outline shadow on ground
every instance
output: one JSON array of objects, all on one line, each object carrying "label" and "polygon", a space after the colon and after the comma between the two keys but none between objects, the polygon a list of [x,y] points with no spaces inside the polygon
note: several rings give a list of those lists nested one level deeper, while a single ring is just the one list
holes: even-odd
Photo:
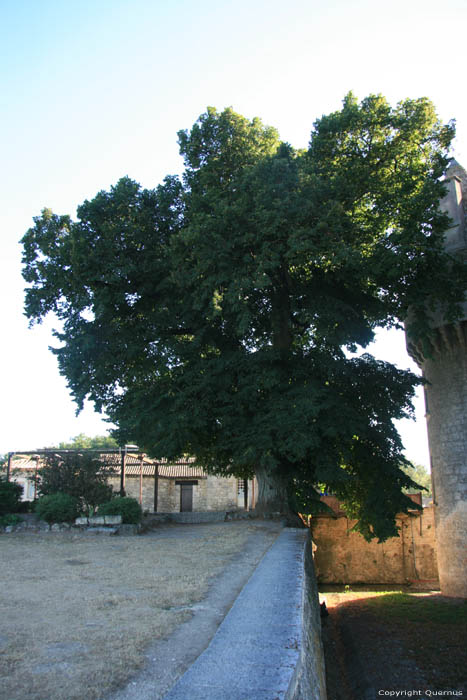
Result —
[{"label": "shadow on ground", "polygon": [[438,591],[420,592],[383,587],[344,586],[320,586],[320,600],[325,601],[329,614],[322,621],[323,643],[325,652],[328,694],[328,700],[371,700],[389,695],[391,691],[405,691],[402,696],[426,698],[439,695],[442,690],[447,697],[467,697],[467,600],[442,597]]}]

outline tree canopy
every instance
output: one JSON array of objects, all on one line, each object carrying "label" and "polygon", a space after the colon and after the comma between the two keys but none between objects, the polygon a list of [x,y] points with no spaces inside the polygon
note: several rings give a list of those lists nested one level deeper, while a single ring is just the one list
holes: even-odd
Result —
[{"label": "tree canopy", "polygon": [[112,436],[108,435],[87,436],[83,433],[80,433],[69,441],[61,441],[54,449],[61,450],[69,449],[72,450],[97,450],[114,449],[118,449],[119,446],[117,442]]},{"label": "tree canopy", "polygon": [[443,251],[443,235],[449,220],[438,208],[453,125],[441,125],[428,99],[406,100],[392,108],[382,96],[369,96],[360,103],[349,93],[341,110],[315,121],[308,148],[298,151],[280,140],[277,130],[227,110],[208,109],[189,130],[177,133],[185,167],[183,177],[168,176],[155,190],[144,189],[127,177],[78,208],[76,221],[45,209],[22,239],[27,316],[35,323],[53,311],[63,324],[55,333],[61,345],[53,351],[79,407],[87,397],[118,426],[118,442],[133,441],[154,456],[174,458],[190,453],[212,473],[258,477],[261,502],[276,510],[291,507],[306,513],[319,482],[340,497],[359,521],[357,527],[366,537],[395,535],[395,515],[408,506],[401,489],[412,484],[403,470],[402,443],[392,421],[412,414],[411,400],[419,377],[360,352],[372,341],[376,327],[400,326],[411,308],[411,332],[420,338],[428,333],[427,312],[436,306],[453,318],[466,286],[464,269]]}]

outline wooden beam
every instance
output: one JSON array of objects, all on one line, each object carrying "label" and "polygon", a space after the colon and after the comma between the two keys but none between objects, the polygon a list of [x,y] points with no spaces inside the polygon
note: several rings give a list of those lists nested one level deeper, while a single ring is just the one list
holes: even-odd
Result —
[{"label": "wooden beam", "polygon": [[126,457],[126,453],[124,449],[121,453],[121,459],[120,482],[120,496],[124,497],[125,495],[125,477]]},{"label": "wooden beam", "polygon": [[248,496],[248,479],[244,479],[244,509],[247,510],[249,509]]},{"label": "wooden beam", "polygon": [[139,484],[139,500],[140,506],[142,506],[143,498],[143,468],[144,456],[140,454],[140,463]]},{"label": "wooden beam", "polygon": [[159,465],[155,463],[154,480],[154,513],[158,513],[158,491]]},{"label": "wooden beam", "polygon": [[6,476],[6,480],[9,481],[10,479],[11,464],[11,460],[13,453],[9,452],[8,454],[7,471]]},{"label": "wooden beam", "polygon": [[35,465],[34,484],[34,500],[38,499],[37,498],[37,482],[38,468],[40,457],[36,455],[35,461],[36,467]]}]

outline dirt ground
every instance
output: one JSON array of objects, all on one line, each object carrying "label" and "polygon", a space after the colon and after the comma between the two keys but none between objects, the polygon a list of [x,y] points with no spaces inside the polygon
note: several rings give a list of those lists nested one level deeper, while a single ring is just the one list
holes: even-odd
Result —
[{"label": "dirt ground", "polygon": [[[329,615],[322,620],[322,634],[326,665],[328,700],[376,700],[381,697],[398,697],[427,698],[437,696],[467,698],[467,647],[466,602],[462,600],[445,598],[437,592],[410,593],[414,603],[428,601],[431,612],[427,616],[420,606],[420,614],[395,615],[376,602],[376,597],[388,594],[377,590],[351,590],[347,592],[325,589],[320,591],[320,601],[325,600]],[[455,613],[445,620],[437,612],[447,606]]]},{"label": "dirt ground", "polygon": [[[224,588],[235,572],[237,588],[244,583],[252,569],[277,536],[281,526],[256,520],[198,525],[164,525],[141,537],[98,537],[73,532],[51,533],[15,533],[0,536],[0,698],[11,700],[111,700],[125,700],[127,683],[148,673],[147,652],[156,650],[160,668],[154,662],[148,682],[156,698],[162,697],[182,665],[191,663],[194,624],[196,636],[201,636],[197,617],[207,601],[219,610],[204,631],[207,640],[225,612],[221,604],[239,591]],[[405,697],[427,698],[436,696],[467,697],[467,630],[465,601],[446,599],[436,592],[417,594],[420,600],[430,600],[436,609],[448,606],[456,612],[446,621],[436,614],[394,617],[372,603],[385,592],[362,590],[335,590],[321,590],[320,599],[325,601],[330,614],[323,619],[322,632],[326,663],[328,700],[371,700],[404,692]]]},{"label": "dirt ground", "polygon": [[255,554],[257,561],[277,536],[279,527],[269,528],[265,534],[259,521],[251,522],[241,521],[190,526],[164,525],[143,536],[123,537],[93,536],[71,532],[35,534],[31,533],[14,533],[0,537],[0,697],[10,700],[73,700],[84,698],[96,700],[123,686],[145,664],[145,651],[154,640],[170,637],[176,628],[191,618],[197,603],[205,597],[210,586],[235,557],[241,557],[244,550],[258,543]]}]

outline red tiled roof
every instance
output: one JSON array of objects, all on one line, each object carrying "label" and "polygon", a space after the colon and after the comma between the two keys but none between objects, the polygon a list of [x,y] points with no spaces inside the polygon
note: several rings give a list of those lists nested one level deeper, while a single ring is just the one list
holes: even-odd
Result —
[{"label": "red tiled roof", "polygon": [[[169,462],[166,460],[154,460],[144,456],[142,460],[139,454],[126,454],[125,473],[128,476],[139,476],[142,462],[142,468],[143,476],[153,476],[157,465],[160,478],[207,478],[207,474],[200,466],[194,466],[194,458],[189,458],[183,461]],[[36,459],[28,457],[11,460],[11,470],[36,470]],[[119,474],[121,465],[121,455],[117,453],[102,453],[99,458],[109,467],[115,468],[115,474]]]},{"label": "red tiled roof", "polygon": [[12,459],[11,464],[11,470],[22,469],[20,470],[29,469],[36,469],[36,460],[26,457],[18,459]]},{"label": "red tiled roof", "polygon": [[172,465],[159,465],[159,476],[164,478],[207,478],[207,473],[202,468],[185,463],[176,463]]}]

